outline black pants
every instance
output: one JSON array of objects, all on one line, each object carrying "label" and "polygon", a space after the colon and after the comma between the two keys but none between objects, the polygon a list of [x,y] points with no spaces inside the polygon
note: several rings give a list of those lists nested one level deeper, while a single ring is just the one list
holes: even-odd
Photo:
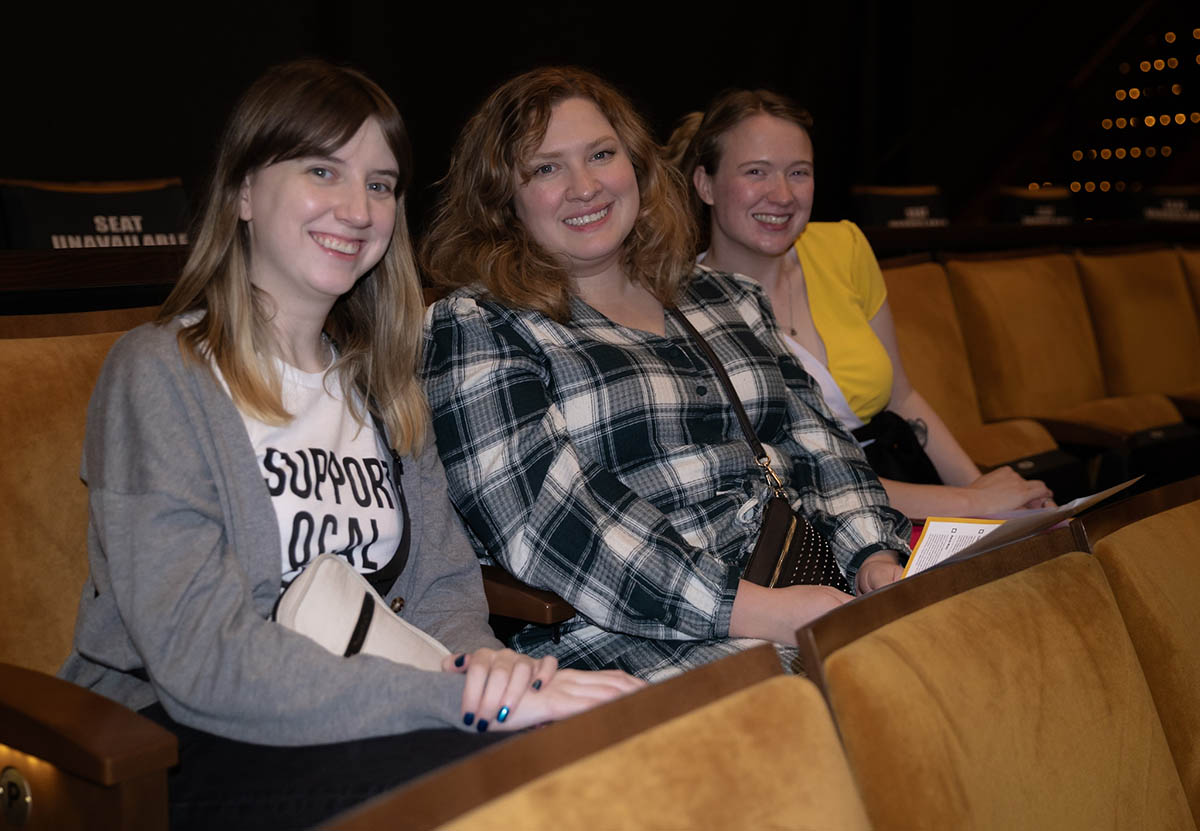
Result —
[{"label": "black pants", "polygon": [[142,710],[141,714],[171,731],[179,739],[179,764],[167,773],[171,831],[207,829],[267,831],[308,828],[379,793],[503,739],[505,734],[472,734],[449,728],[416,731],[406,734],[323,745],[300,747],[265,746],[230,740],[181,725],[170,718],[159,703]]}]

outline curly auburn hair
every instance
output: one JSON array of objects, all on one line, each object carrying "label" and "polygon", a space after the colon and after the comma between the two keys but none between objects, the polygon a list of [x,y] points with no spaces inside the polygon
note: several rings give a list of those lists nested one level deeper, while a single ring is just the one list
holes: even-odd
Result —
[{"label": "curly auburn hair", "polygon": [[664,148],[665,160],[681,172],[688,184],[689,202],[693,215],[699,226],[699,250],[707,249],[711,234],[710,208],[700,198],[692,184],[695,170],[702,166],[710,176],[716,174],[723,148],[720,140],[729,131],[746,119],[759,114],[770,115],[801,127],[811,140],[813,120],[810,114],[786,96],[764,89],[730,89],[717,95],[705,111],[690,112],[681,118]]},{"label": "curly auburn hair", "polygon": [[692,271],[696,229],[687,207],[687,184],[678,171],[664,162],[647,126],[624,95],[595,74],[576,67],[539,68],[515,77],[494,91],[467,123],[454,148],[429,231],[421,245],[421,262],[434,285],[445,290],[479,282],[493,297],[510,306],[533,309],[564,323],[569,318],[570,276],[561,260],[539,245],[515,215],[514,198],[524,179],[518,171],[542,142],[555,106],[566,99],[581,98],[592,102],[608,120],[632,162],[639,188],[640,206],[634,225],[623,246],[623,264],[630,279],[644,286],[665,305],[673,305],[677,293]]}]

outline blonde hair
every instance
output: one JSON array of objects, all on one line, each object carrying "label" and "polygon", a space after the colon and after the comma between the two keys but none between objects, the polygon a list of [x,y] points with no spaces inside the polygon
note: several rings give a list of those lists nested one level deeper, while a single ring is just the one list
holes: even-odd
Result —
[{"label": "blonde hair", "polygon": [[429,411],[417,373],[421,349],[423,300],[405,216],[403,195],[412,175],[411,151],[403,120],[388,96],[361,72],[315,60],[289,62],[266,71],[240,98],[225,129],[186,263],[179,280],[158,314],[161,325],[181,314],[199,310],[205,314],[180,330],[179,341],[184,354],[205,365],[210,360],[218,367],[239,410],[266,423],[283,424],[292,418],[282,403],[281,381],[270,355],[275,352],[268,302],[250,280],[251,256],[247,224],[239,217],[238,198],[246,175],[264,166],[301,157],[330,155],[352,138],[367,120],[375,118],[398,164],[397,211],[389,247],[379,262],[332,305],[324,330],[336,345],[344,395],[360,425],[368,416],[357,407],[355,391],[385,426],[392,446],[403,455],[423,447]]},{"label": "blonde hair", "polygon": [[630,279],[647,287],[663,304],[672,305],[679,290],[692,271],[695,228],[686,206],[687,185],[677,171],[662,162],[652,135],[627,98],[598,76],[576,67],[539,68],[513,78],[494,91],[466,125],[455,146],[429,231],[421,246],[422,263],[434,284],[443,290],[480,282],[494,297],[511,306],[534,309],[562,322],[569,319],[570,286],[564,264],[536,242],[516,216],[514,205],[519,167],[542,142],[555,105],[576,97],[592,102],[610,123],[631,160],[639,187],[640,207],[635,223],[623,246],[623,264]]},{"label": "blonde hair", "polygon": [[680,119],[663,150],[665,160],[680,171],[688,184],[689,204],[699,227],[699,250],[708,249],[711,233],[710,209],[699,197],[692,183],[696,169],[702,166],[710,176],[716,173],[723,149],[720,141],[725,134],[746,119],[759,114],[766,114],[792,123],[802,128],[811,140],[813,121],[811,115],[786,96],[763,89],[752,90],[732,89],[718,94],[706,110],[688,113]]}]

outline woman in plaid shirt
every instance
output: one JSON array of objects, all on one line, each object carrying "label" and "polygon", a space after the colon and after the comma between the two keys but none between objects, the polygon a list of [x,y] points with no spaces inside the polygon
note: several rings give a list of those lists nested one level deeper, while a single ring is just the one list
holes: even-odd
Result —
[{"label": "woman in plaid shirt", "polygon": [[839,564],[859,593],[898,579],[909,523],[893,508],[855,443],[830,414],[812,381],[783,346],[761,289],[753,280],[695,267],[690,259],[694,233],[681,178],[660,162],[648,131],[625,98],[599,78],[579,69],[547,68],[526,73],[500,87],[469,122],[457,144],[423,257],[436,285],[455,290],[432,308],[427,319],[426,382],[452,500],[468,522],[479,556],[496,560],[524,582],[561,594],[577,611],[554,643],[548,630],[528,627],[513,640],[519,651],[554,654],[565,667],[619,668],[651,680],[714,659],[764,639],[793,647],[795,629],[850,597],[828,586],[762,587],[740,580],[769,494],[713,369],[687,333],[663,310],[675,305],[718,354],[795,505],[829,540]]}]

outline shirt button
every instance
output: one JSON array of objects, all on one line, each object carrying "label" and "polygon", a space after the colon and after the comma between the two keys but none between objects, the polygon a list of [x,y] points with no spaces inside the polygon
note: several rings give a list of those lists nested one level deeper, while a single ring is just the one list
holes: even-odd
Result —
[{"label": "shirt button", "polygon": [[393,613],[399,614],[404,606],[404,599],[398,595],[397,597],[393,598],[390,604],[390,607]]},{"label": "shirt button", "polygon": [[707,395],[707,387],[703,385],[696,386],[696,393],[701,396]]}]

